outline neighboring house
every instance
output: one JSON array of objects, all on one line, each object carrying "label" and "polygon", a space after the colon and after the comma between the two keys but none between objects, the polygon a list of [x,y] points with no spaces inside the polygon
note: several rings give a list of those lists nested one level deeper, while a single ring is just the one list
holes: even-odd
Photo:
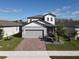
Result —
[{"label": "neighboring house", "polygon": [[10,21],[8,21],[0,20],[0,27],[3,31],[3,37],[7,37],[18,33],[20,32],[20,26],[23,26],[21,24],[16,22]]},{"label": "neighboring house", "polygon": [[25,38],[43,38],[48,35],[50,34],[48,33],[52,33],[54,30],[55,22],[55,18],[56,16],[54,14],[48,13],[47,14],[34,16],[30,17],[27,18],[28,22],[28,25],[27,23],[24,27],[23,25],[22,32],[23,30],[22,35],[22,37]]}]

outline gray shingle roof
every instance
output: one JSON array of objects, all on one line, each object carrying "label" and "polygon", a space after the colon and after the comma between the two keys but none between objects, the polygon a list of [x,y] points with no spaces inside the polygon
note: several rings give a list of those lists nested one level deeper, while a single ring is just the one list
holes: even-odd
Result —
[{"label": "gray shingle roof", "polygon": [[27,17],[28,20],[30,18],[31,19],[35,18],[33,19],[43,19],[43,15],[37,15],[35,16]]},{"label": "gray shingle roof", "polygon": [[39,15],[28,17],[26,18],[29,19],[43,19],[45,17],[43,16],[50,15],[51,15],[55,17],[57,16],[51,13],[45,13],[47,14]]},{"label": "gray shingle roof", "polygon": [[22,26],[22,24],[16,22],[3,20],[0,20],[0,27],[13,27],[18,26]]},{"label": "gray shingle roof", "polygon": [[33,21],[31,22],[27,24],[29,24],[33,22],[44,26],[47,27],[51,27],[55,26],[45,21],[39,20],[35,20],[37,21]]},{"label": "gray shingle roof", "polygon": [[36,21],[43,25],[49,27],[55,26],[53,25],[52,24],[45,21],[39,20],[40,21]]},{"label": "gray shingle roof", "polygon": [[43,16],[47,15],[51,15],[55,17],[57,16],[51,13],[48,13]]}]

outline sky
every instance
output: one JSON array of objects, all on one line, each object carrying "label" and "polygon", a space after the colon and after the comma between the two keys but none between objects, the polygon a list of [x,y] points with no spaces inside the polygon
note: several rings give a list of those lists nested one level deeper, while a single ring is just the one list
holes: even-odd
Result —
[{"label": "sky", "polygon": [[26,20],[27,17],[37,15],[46,13],[50,12],[56,15],[57,18],[65,18],[69,19],[70,18],[74,19],[79,20],[79,0],[0,0],[0,19],[11,20],[16,20],[17,18],[17,20],[21,19]]}]

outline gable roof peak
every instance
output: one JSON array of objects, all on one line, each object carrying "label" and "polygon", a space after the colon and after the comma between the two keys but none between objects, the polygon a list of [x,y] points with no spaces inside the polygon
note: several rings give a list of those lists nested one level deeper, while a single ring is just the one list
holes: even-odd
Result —
[{"label": "gable roof peak", "polygon": [[56,17],[56,15],[52,13],[48,12],[49,13],[45,13],[44,16],[48,15],[52,15],[52,16]]}]

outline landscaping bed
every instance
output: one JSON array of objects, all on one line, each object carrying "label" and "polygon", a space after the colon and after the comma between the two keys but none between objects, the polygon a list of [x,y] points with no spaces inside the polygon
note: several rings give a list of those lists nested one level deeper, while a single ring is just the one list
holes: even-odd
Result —
[{"label": "landscaping bed", "polygon": [[79,41],[77,40],[74,40],[70,41],[65,41],[64,44],[52,44],[54,43],[50,44],[46,44],[47,50],[61,50],[59,51],[66,50],[79,50]]},{"label": "landscaping bed", "polygon": [[0,56],[0,59],[5,59],[7,57]]},{"label": "landscaping bed", "polygon": [[16,47],[21,41],[22,40],[21,37],[17,37],[13,36],[12,38],[8,40],[2,39],[0,41],[0,51],[13,51]]}]

